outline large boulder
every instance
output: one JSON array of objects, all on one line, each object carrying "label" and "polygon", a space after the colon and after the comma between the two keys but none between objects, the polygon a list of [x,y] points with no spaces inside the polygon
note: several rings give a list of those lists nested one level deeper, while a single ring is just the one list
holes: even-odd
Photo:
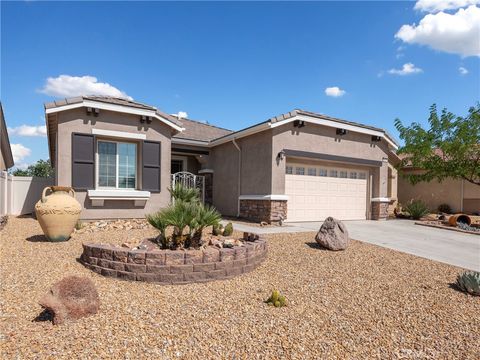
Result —
[{"label": "large boulder", "polygon": [[53,315],[53,324],[61,324],[69,320],[76,320],[80,318],[92,315],[98,312],[100,302],[98,294],[94,284],[90,279],[76,276],[68,276],[53,285],[49,292],[40,300],[39,304]]},{"label": "large boulder", "polygon": [[349,237],[348,232],[344,224],[340,221],[332,217],[328,217],[322,225],[315,238],[318,244],[327,249],[336,251],[337,250],[342,250],[346,249],[350,241]]}]

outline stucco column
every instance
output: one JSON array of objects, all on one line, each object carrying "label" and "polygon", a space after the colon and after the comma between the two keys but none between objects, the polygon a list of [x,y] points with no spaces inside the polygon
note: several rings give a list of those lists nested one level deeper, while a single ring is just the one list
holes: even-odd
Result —
[{"label": "stucco column", "polygon": [[381,167],[377,168],[372,172],[373,176],[372,188],[371,211],[371,220],[386,220],[388,217],[388,208],[390,201],[388,197],[388,161],[383,161]]}]

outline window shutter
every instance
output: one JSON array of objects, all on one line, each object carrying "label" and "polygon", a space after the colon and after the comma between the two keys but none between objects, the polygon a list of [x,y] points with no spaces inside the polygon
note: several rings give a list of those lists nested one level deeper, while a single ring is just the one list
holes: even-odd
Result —
[{"label": "window shutter", "polygon": [[72,133],[72,187],[76,190],[83,190],[94,189],[95,177],[95,163],[94,135],[89,134]]},{"label": "window shutter", "polygon": [[160,192],[161,180],[161,143],[152,141],[143,141],[142,152],[142,190],[154,192]]}]

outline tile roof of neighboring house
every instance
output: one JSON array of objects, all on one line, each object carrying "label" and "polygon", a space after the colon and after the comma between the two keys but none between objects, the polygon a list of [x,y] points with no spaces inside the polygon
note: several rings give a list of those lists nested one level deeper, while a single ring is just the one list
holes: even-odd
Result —
[{"label": "tile roof of neighboring house", "polygon": [[181,124],[185,130],[173,136],[175,138],[193,140],[206,141],[210,141],[228,134],[232,133],[233,131],[226,129],[222,128],[206,123],[185,118],[178,118],[176,117]]},{"label": "tile roof of neighboring house", "polygon": [[175,116],[172,116],[159,110],[155,107],[131,100],[123,98],[114,97],[108,96],[103,96],[89,95],[87,96],[81,96],[63,99],[48,103],[45,103],[45,109],[53,108],[62,106],[66,105],[79,103],[85,100],[95,101],[124,106],[137,108],[146,110],[155,111],[158,116],[165,118],[177,125],[181,127],[181,124]]}]

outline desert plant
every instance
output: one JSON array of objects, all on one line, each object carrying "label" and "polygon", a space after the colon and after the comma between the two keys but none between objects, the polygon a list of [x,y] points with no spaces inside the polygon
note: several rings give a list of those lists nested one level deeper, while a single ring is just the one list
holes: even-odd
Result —
[{"label": "desert plant", "polygon": [[286,306],[286,300],[285,296],[281,295],[279,291],[274,289],[271,295],[265,302],[270,305],[277,307],[281,307]]},{"label": "desert plant", "polygon": [[405,212],[407,212],[409,216],[415,220],[417,220],[426,215],[430,212],[429,211],[426,205],[423,201],[419,200],[411,200],[404,208]]},{"label": "desert plant", "polygon": [[231,236],[233,233],[233,225],[230,221],[225,227],[223,232],[223,236]]},{"label": "desert plant", "polygon": [[189,202],[187,203],[194,202],[199,202],[200,200],[200,194],[199,189],[195,188],[188,188],[184,186],[180,183],[176,183],[173,187],[168,189],[175,203],[177,201]]},{"label": "desert plant", "polygon": [[213,235],[218,236],[223,234],[224,230],[224,228],[222,224],[216,224],[218,225],[214,225],[212,231]]},{"label": "desert plant", "polygon": [[166,235],[166,230],[169,224],[168,223],[164,215],[164,210],[163,210],[156,213],[147,215],[147,221],[160,232],[159,236],[156,239],[157,243],[159,244],[161,248],[165,249],[169,247],[169,242]]},{"label": "desert plant", "polygon": [[[161,217],[168,225],[173,227],[172,242],[172,246],[175,248],[183,244],[190,237],[186,233],[187,228],[192,228],[192,223],[196,214],[196,206],[198,206],[197,202],[190,203],[179,200],[162,211]],[[188,240],[186,245],[188,248]]]},{"label": "desert plant", "polygon": [[438,206],[438,211],[442,213],[449,214],[453,213],[452,212],[452,209],[449,204],[443,203]]},{"label": "desert plant", "polygon": [[480,272],[472,271],[467,271],[457,276],[456,285],[463,291],[476,296],[480,296]]},{"label": "desert plant", "polygon": [[208,205],[204,205],[199,203],[195,209],[195,213],[190,226],[190,235],[191,243],[188,245],[198,246],[200,243],[201,237],[204,229],[209,226],[217,227],[221,219],[221,214],[213,207]]},{"label": "desert plant", "polygon": [[85,225],[82,221],[78,220],[80,221],[77,221],[75,225],[75,229],[78,230],[82,229]]}]

